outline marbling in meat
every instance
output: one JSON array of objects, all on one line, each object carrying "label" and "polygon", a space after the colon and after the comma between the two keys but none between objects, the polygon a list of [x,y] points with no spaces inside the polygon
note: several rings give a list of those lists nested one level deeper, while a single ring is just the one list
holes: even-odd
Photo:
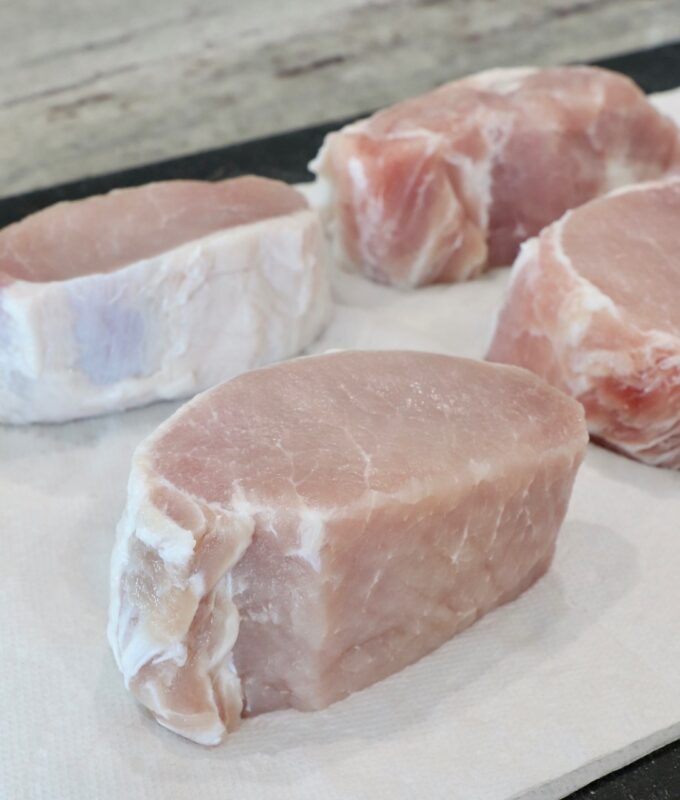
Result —
[{"label": "marbling in meat", "polygon": [[329,300],[323,237],[317,215],[297,191],[282,183],[253,176],[213,183],[198,181],[168,181],[53,206],[0,231],[0,422],[60,421],[195,393],[251,367],[297,354],[317,335],[328,316]]},{"label": "marbling in meat", "polygon": [[590,432],[613,448],[649,464],[680,469],[680,179],[669,179],[620,190],[575,209],[525,245],[513,269],[510,288],[489,350],[489,359],[528,367],[583,403]]},{"label": "marbling in meat", "polygon": [[675,165],[678,155],[678,133],[674,124],[654,109],[634,82],[617,73],[591,67],[497,69],[455,81],[419,97],[407,100],[329,135],[313,167],[330,190],[330,230],[341,262],[377,281],[404,287],[464,280],[475,276],[487,267],[511,264],[521,243],[572,208],[623,184],[660,177]]},{"label": "marbling in meat", "polygon": [[113,554],[109,639],[128,687],[163,725],[197,742],[214,745],[242,716],[284,708],[319,709],[414,662],[495,607],[518,596],[547,570],[587,438],[582,409],[575,401],[524,370],[428,353],[348,351],[301,359],[247,373],[195,398],[160,427],[135,453],[126,508]]}]

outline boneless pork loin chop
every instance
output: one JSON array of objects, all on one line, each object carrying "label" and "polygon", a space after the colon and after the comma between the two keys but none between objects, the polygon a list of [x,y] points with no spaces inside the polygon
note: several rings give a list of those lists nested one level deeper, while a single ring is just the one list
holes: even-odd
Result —
[{"label": "boneless pork loin chop", "polygon": [[329,227],[338,257],[346,266],[380,282],[406,288],[437,282],[455,282],[473,277],[489,266],[511,265],[520,244],[567,211],[614,188],[633,182],[658,178],[676,166],[678,155],[678,132],[675,125],[656,110],[632,81],[617,73],[590,67],[496,69],[449,83],[419,97],[404,101],[329,135],[313,166],[329,193]]},{"label": "boneless pork loin chop", "polygon": [[162,725],[202,744],[216,744],[242,717],[287,707],[317,710],[416,661],[498,605],[514,599],[548,569],[587,438],[581,405],[525,370],[428,353],[349,351],[299,359],[247,373],[195,398],[160,427],[134,454],[126,511],[119,527],[113,556],[109,639],[127,685]]},{"label": "boneless pork loin chop", "polygon": [[251,176],[219,182],[171,181],[122,190],[76,202],[57,204],[0,231],[0,422],[58,421],[126,408],[161,398],[188,396],[245,370],[297,354],[316,337],[329,315],[329,295],[324,242],[318,217],[299,192],[280,182]]},{"label": "boneless pork loin chop", "polygon": [[496,326],[488,358],[527,367],[583,403],[591,433],[611,447],[648,464],[680,469],[680,178],[625,188],[574,210],[525,245],[513,268],[510,287]]}]

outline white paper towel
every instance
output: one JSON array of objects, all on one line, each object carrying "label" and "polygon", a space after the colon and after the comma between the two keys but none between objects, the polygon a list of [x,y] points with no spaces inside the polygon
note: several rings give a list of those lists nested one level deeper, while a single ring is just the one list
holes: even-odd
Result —
[{"label": "white paper towel", "polygon": [[[135,445],[177,406],[168,403],[120,415],[61,426],[0,429],[0,797],[7,800],[226,800],[399,800],[425,797],[429,800],[552,800],[680,736],[680,636],[676,635],[680,593],[680,474],[644,467],[591,445],[579,477],[552,571],[519,600],[495,612],[427,658],[400,673],[319,713],[277,712],[248,721],[220,747],[209,751],[183,740],[157,726],[126,693],[105,641],[109,556],[116,523],[123,507],[130,458]],[[334,322],[314,349],[411,347],[481,357],[509,272],[499,270],[468,284],[400,293],[344,274],[334,276],[338,307]],[[662,99],[680,107],[680,94]]]}]

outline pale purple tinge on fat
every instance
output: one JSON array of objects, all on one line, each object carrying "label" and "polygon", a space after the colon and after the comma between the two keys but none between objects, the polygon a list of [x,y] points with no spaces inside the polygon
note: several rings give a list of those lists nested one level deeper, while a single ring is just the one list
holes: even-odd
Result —
[{"label": "pale purple tinge on fat", "polygon": [[591,434],[610,447],[640,461],[660,467],[680,468],[680,220],[680,178],[671,178],[621,189],[572,211],[528,243],[516,261],[504,305],[500,313],[488,355],[490,360],[527,367],[582,402]]},{"label": "pale purple tinge on fat", "polygon": [[80,354],[78,365],[82,373],[86,375],[94,385],[106,385],[131,377],[138,377],[144,371],[144,316],[119,298],[93,296],[98,291],[93,286],[90,291],[80,292],[77,287],[70,293],[74,321],[74,334]]},{"label": "pale purple tinge on fat", "polygon": [[362,272],[373,280],[405,288],[434,283],[462,281],[476,276],[489,266],[505,266],[511,264],[521,243],[568,210],[619,186],[660,177],[677,167],[680,154],[678,128],[651,105],[639,88],[623,75],[591,67],[526,68],[494,69],[449,83],[421,96],[409,99],[328,135],[322,149],[312,165],[329,195],[328,225],[338,260],[351,270]]},{"label": "pale purple tinge on fat", "polygon": [[72,203],[60,203],[0,231],[0,375],[0,422],[60,421],[128,408],[157,400],[192,395],[242,371],[298,354],[316,338],[330,317],[330,300],[326,248],[318,216],[298,191],[280,182],[251,176],[219,182],[173,181],[118,191]]},{"label": "pale purple tinge on fat", "polygon": [[109,640],[128,687],[164,726],[200,743],[215,744],[245,716],[288,707],[306,710],[322,708],[414,662],[495,607],[516,597],[547,570],[587,439],[581,405],[524,370],[420,352],[353,352],[304,358],[247,373],[193,399],[139,447],[134,456],[126,511],[119,527],[113,556]]}]

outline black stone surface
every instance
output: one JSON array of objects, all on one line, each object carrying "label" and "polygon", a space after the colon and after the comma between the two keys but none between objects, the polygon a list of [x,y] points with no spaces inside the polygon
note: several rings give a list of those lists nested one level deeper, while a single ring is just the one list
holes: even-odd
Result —
[{"label": "black stone surface", "polygon": [[[305,166],[316,153],[326,133],[349,121],[345,119],[328,124],[294,131],[104,175],[84,178],[77,181],[0,200],[0,228],[24,216],[61,200],[73,200],[121,187],[138,185],[151,181],[182,178],[216,179],[254,173],[291,182],[298,182],[312,178]],[[680,800],[680,740],[570,795],[564,800]],[[680,42],[606,59],[595,63],[628,74],[647,92],[665,91],[680,86]]]},{"label": "black stone surface", "polygon": [[569,796],[566,800],[680,800],[680,740],[634,763],[591,784]]}]

